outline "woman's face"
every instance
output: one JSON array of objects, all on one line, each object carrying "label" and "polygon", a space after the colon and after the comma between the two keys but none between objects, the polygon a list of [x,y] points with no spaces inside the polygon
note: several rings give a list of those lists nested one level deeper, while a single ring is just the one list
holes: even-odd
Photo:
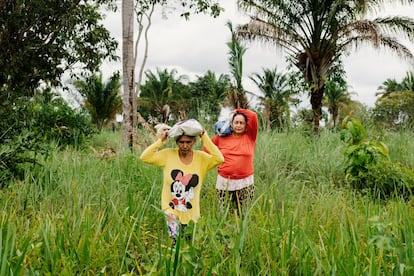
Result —
[{"label": "woman's face", "polygon": [[247,125],[246,120],[244,116],[240,114],[238,114],[234,116],[232,123],[233,134],[240,135],[246,132]]},{"label": "woman's face", "polygon": [[192,151],[192,148],[195,143],[195,137],[184,135],[177,139],[176,144],[178,145],[179,151],[179,152],[184,154],[188,153]]}]

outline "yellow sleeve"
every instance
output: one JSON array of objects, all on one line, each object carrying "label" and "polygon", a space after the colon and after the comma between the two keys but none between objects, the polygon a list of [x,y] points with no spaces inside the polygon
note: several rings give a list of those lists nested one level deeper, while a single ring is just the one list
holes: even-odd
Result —
[{"label": "yellow sleeve", "polygon": [[210,161],[211,159],[211,162],[208,168],[209,169],[210,169],[224,162],[224,158],[221,152],[216,145],[212,142],[210,138],[206,132],[205,131],[201,138],[203,145],[208,151],[211,156]]},{"label": "yellow sleeve", "polygon": [[166,160],[165,156],[166,152],[165,150],[159,150],[159,148],[163,146],[166,142],[167,141],[163,142],[160,138],[158,140],[149,146],[142,152],[140,156],[140,160],[146,163],[152,164],[158,166],[165,166],[165,162]]}]

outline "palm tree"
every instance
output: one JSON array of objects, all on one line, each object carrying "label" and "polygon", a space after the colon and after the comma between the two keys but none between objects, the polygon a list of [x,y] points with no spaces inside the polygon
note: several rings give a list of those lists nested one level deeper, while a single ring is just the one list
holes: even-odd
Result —
[{"label": "palm tree", "polygon": [[297,92],[290,89],[289,80],[289,75],[284,73],[278,73],[277,68],[271,69],[267,69],[263,68],[263,74],[254,73],[250,78],[256,85],[263,94],[260,98],[265,108],[264,115],[266,122],[266,128],[271,129],[275,120],[278,127],[281,128],[285,125],[286,119],[290,117],[289,112],[289,103],[291,100],[291,96]]},{"label": "palm tree", "polygon": [[401,83],[401,86],[402,90],[407,91],[409,91],[414,92],[414,72],[410,71],[412,72],[407,72],[405,77],[403,79]]},{"label": "palm tree", "polygon": [[120,88],[121,86],[119,73],[113,74],[105,84],[102,79],[102,73],[94,74],[85,80],[78,79],[73,83],[85,100],[84,103],[86,108],[92,117],[92,121],[100,131],[104,127],[115,121],[116,115],[118,113],[122,110],[122,100],[120,94]]},{"label": "palm tree", "polygon": [[[313,112],[313,126],[314,132],[319,132],[319,123],[322,113],[322,102],[325,89],[325,81],[334,69],[334,64],[349,50],[356,49],[364,43],[368,43],[376,48],[386,48],[399,56],[414,61],[414,56],[408,48],[398,40],[406,38],[410,41],[414,41],[414,22],[412,18],[397,16],[370,19],[363,17],[370,12],[379,11],[383,4],[397,2],[392,1],[362,0],[358,1],[344,0],[304,0],[300,1],[282,0],[238,0],[238,6],[250,16],[250,22],[237,28],[238,36],[249,41],[259,41],[273,44],[285,50],[289,59],[301,72],[305,81],[310,87],[310,101]],[[402,4],[414,2],[401,0]]]},{"label": "palm tree", "polygon": [[402,90],[401,85],[401,84],[394,79],[388,79],[382,83],[378,88],[378,93],[377,91],[376,96],[385,97],[389,96],[392,92],[400,91]]},{"label": "palm tree", "polygon": [[220,114],[222,107],[228,105],[227,98],[229,89],[231,85],[230,78],[227,74],[221,74],[217,77],[215,73],[209,70],[202,76],[197,76],[197,78],[194,82],[190,83],[191,96],[192,100],[192,104],[197,107],[197,114],[193,114],[196,116],[206,118],[211,122],[215,122],[218,118]]},{"label": "palm tree", "polygon": [[338,125],[339,117],[339,108],[351,101],[350,94],[347,89],[347,85],[342,85],[338,82],[327,80],[325,86],[324,100],[324,104],[328,109],[330,116],[330,122],[327,124],[333,128],[334,128]]},{"label": "palm tree", "polygon": [[383,84],[378,87],[378,92],[376,93],[377,97],[379,94],[380,98],[383,98],[388,97],[394,92],[414,92],[414,72],[407,72],[406,75],[401,82],[401,83],[396,81],[395,79],[388,79],[382,83]]},{"label": "palm tree", "polygon": [[345,79],[345,71],[340,60],[334,65],[334,69],[328,78],[325,83],[325,89],[323,101],[323,105],[327,107],[330,117],[327,125],[334,128],[338,125],[339,119],[339,110],[346,105],[351,102],[351,94],[348,90],[348,85]]},{"label": "palm tree", "polygon": [[231,22],[227,22],[227,26],[231,33],[231,41],[228,42],[227,45],[230,50],[229,53],[229,64],[231,69],[231,73],[234,79],[235,83],[229,90],[228,95],[228,99],[231,104],[234,108],[247,108],[248,102],[245,91],[242,84],[243,68],[243,56],[247,50],[238,40],[236,34],[233,29],[233,26]]},{"label": "palm tree", "polygon": [[160,122],[166,123],[171,115],[174,115],[178,119],[185,119],[186,110],[186,106],[182,104],[182,99],[186,97],[185,93],[188,88],[184,88],[183,82],[187,81],[188,77],[184,75],[176,77],[177,71],[175,68],[170,71],[167,69],[161,69],[157,68],[157,72],[153,73],[151,70],[145,71],[146,81],[141,87],[141,90],[139,102],[142,113],[146,108],[148,112]]}]

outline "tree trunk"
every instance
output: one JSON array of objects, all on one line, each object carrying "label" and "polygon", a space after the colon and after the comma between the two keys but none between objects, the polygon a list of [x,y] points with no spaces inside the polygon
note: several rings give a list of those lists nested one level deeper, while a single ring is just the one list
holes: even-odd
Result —
[{"label": "tree trunk", "polygon": [[132,151],[137,144],[137,121],[136,117],[137,107],[137,100],[135,95],[134,82],[134,8],[134,0],[122,0],[122,28],[123,42],[122,51],[123,73],[123,118],[122,137],[123,145],[129,147]]},{"label": "tree trunk", "polygon": [[332,115],[333,119],[333,128],[336,128],[338,124],[339,116],[339,108],[336,104],[333,109]]},{"label": "tree trunk", "polygon": [[265,99],[264,104],[265,108],[264,112],[265,122],[265,127],[266,131],[270,131],[271,129],[271,100],[269,99]]},{"label": "tree trunk", "polygon": [[312,108],[313,114],[313,130],[315,134],[319,133],[320,122],[322,115],[322,103],[324,91],[324,85],[321,85],[323,86],[313,88],[311,92],[311,98],[310,100]]}]

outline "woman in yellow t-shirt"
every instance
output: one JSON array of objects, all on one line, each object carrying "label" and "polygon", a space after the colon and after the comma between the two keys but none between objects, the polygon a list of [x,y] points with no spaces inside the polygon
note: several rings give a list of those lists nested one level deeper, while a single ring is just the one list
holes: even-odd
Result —
[{"label": "woman in yellow t-shirt", "polygon": [[168,136],[168,129],[165,129],[160,138],[141,153],[140,159],[144,162],[158,166],[163,167],[163,185],[161,199],[161,206],[166,215],[166,220],[170,237],[175,241],[179,232],[180,226],[188,224],[190,220],[196,222],[200,216],[200,198],[201,188],[207,171],[215,167],[223,162],[224,158],[218,148],[213,144],[208,135],[203,129],[199,135],[201,139],[203,146],[209,150],[209,153],[192,149],[197,140],[195,136],[183,134],[175,138],[176,144],[179,148],[169,148],[159,149],[166,143]]}]

